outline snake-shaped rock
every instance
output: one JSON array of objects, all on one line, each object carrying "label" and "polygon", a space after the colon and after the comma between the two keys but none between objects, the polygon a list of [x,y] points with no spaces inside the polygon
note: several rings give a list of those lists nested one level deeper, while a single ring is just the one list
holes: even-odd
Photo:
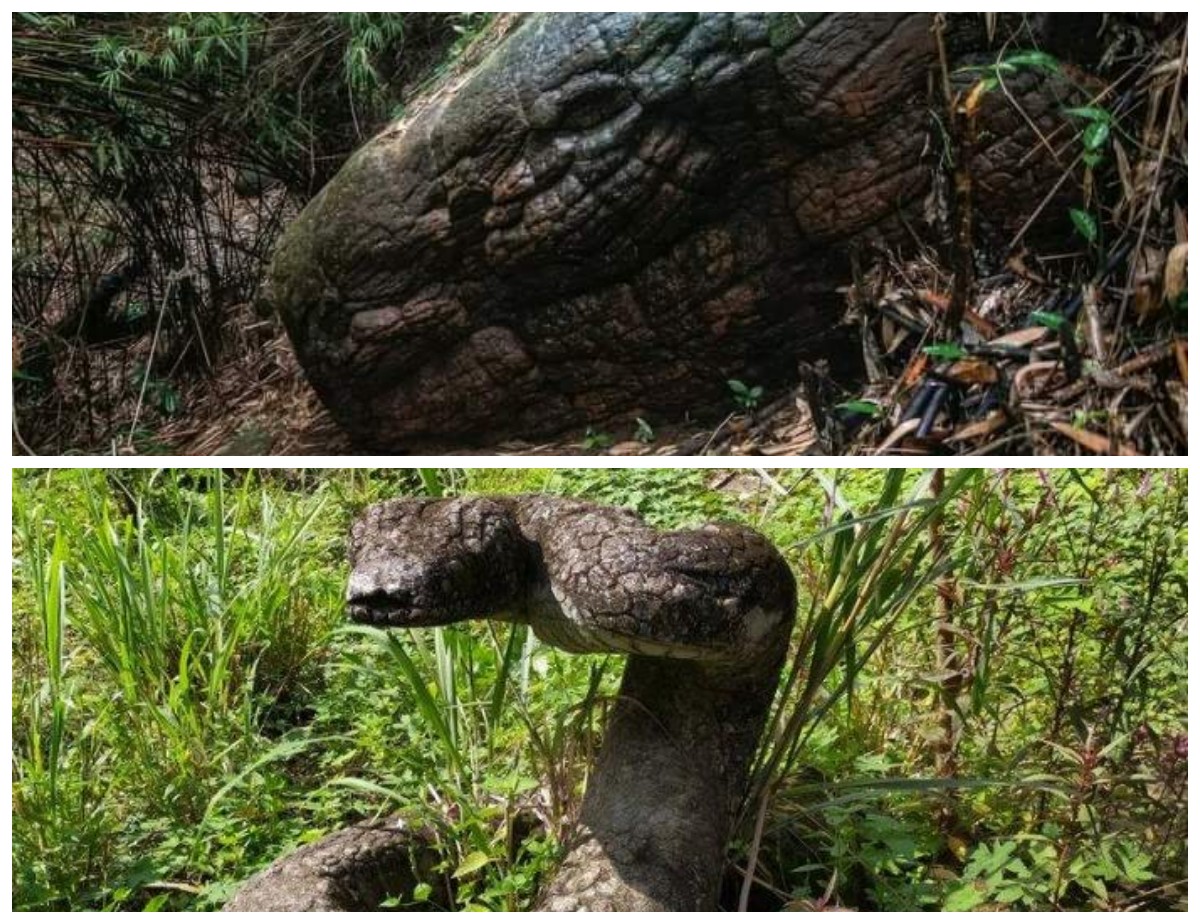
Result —
[{"label": "snake-shaped rock", "polygon": [[[795,613],[795,580],[781,556],[763,536],[745,527],[725,524],[672,532],[655,530],[629,511],[545,496],[391,501],[372,508],[353,526],[348,601],[353,620],[383,627],[421,628],[484,618],[528,623],[541,640],[567,651],[628,654],[622,685],[582,805],[579,827],[558,873],[537,902],[541,910],[702,910],[715,908],[728,837],[779,676]],[[394,864],[395,895],[411,880],[411,838],[397,827],[342,831],[286,858],[245,885],[227,910],[368,910],[379,899],[379,867]]]},{"label": "snake-shaped rock", "polygon": [[[938,34],[933,13],[554,12],[527,15],[475,66],[414,102],[406,116],[357,152],[287,231],[276,254],[267,300],[283,318],[311,384],[356,444],[389,452],[463,447],[552,434],[576,427],[622,428],[637,417],[675,419],[687,412],[726,413],[730,378],[770,386],[794,381],[798,358],[851,368],[858,349],[839,326],[852,253],[881,244],[898,248],[939,239],[929,195],[954,157],[946,147]],[[1015,66],[1005,73],[1005,88],[979,101],[979,146],[971,162],[978,245],[1007,242],[1037,214],[1052,228],[1071,200],[1057,148],[1076,133],[1062,109],[1087,101],[1063,75]],[[943,42],[952,84],[965,93],[1005,50],[1036,46],[1070,55],[1068,35],[1094,50],[1095,14],[1000,14],[993,41],[983,14],[950,14]]]}]

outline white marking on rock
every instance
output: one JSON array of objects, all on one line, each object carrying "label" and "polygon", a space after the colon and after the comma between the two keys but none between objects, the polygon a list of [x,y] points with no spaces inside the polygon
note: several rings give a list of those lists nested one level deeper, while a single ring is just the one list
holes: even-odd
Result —
[{"label": "white marking on rock", "polygon": [[776,629],[779,625],[782,614],[765,610],[760,607],[756,607],[747,612],[744,618],[744,630],[746,640],[752,644],[758,644]]}]

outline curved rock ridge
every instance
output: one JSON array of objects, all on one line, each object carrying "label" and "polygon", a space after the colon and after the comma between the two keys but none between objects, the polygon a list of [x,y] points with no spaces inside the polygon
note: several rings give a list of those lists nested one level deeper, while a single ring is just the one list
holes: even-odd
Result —
[{"label": "curved rock ridge", "polygon": [[[849,244],[910,241],[946,152],[932,113],[943,107],[930,13],[551,13],[528,16],[475,69],[360,150],[287,232],[273,265],[271,293],[317,392],[358,443],[383,450],[476,446],[509,437],[537,437],[575,427],[726,406],[730,378],[766,385],[791,378],[801,357],[853,364],[854,346],[836,329]],[[976,178],[977,213],[997,231],[1019,228],[1062,174],[1057,155],[1038,139],[1054,133],[1069,86],[1063,78],[1032,70],[1015,74],[984,101]],[[975,81],[960,65],[996,60],[1000,40],[989,43],[980,14],[951,15],[946,39],[956,80]],[[1001,19],[1025,45],[1050,35],[1050,13]]]},{"label": "curved rock ridge", "polygon": [[[300,848],[247,881],[222,910],[226,912],[303,912],[378,911],[389,898],[408,898],[419,883],[438,883],[440,878],[434,871],[440,859],[431,842],[422,835],[409,832],[398,818],[355,825]],[[441,902],[446,903],[444,889]]]}]

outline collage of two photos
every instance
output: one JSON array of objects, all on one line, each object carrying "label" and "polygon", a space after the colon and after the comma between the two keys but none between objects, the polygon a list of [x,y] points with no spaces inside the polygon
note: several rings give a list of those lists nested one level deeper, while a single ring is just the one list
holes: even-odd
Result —
[{"label": "collage of two photos", "polygon": [[1187,911],[1188,887],[1187,13],[251,12],[12,13],[11,895],[13,912]]}]

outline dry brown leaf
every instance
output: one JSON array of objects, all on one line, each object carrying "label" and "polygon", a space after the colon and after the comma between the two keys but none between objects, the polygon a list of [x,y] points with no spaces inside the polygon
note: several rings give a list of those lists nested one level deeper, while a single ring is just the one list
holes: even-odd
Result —
[{"label": "dry brown leaf", "polygon": [[889,317],[883,317],[881,325],[881,335],[886,353],[891,356],[903,345],[910,335],[910,330],[894,322]]},{"label": "dry brown leaf", "polygon": [[[950,302],[950,297],[927,289],[919,289],[914,293],[920,302],[940,313],[944,314],[949,310]],[[996,326],[973,309],[967,308],[963,316],[980,335],[986,339],[994,337],[998,332]]]},{"label": "dry brown leaf", "polygon": [[1184,386],[1188,386],[1188,345],[1186,340],[1180,339],[1174,340],[1174,350],[1177,363]]},{"label": "dry brown leaf", "polygon": [[1019,277],[1044,286],[1047,282],[1044,276],[1028,266],[1025,260],[1028,251],[1022,251],[1009,257],[1005,264],[1006,268]]},{"label": "dry brown leaf", "polygon": [[1137,198],[1137,192],[1132,171],[1127,154],[1119,139],[1113,138],[1113,147],[1122,189],[1122,197],[1113,214],[1119,220],[1120,216],[1127,210],[1132,211]]},{"label": "dry brown leaf", "polygon": [[1114,451],[1113,441],[1108,438],[1090,431],[1084,430],[1059,422],[1051,422],[1050,426],[1064,436],[1093,453],[1099,455],[1105,455],[1138,456],[1137,452],[1125,446],[1117,446]]},{"label": "dry brown leaf", "polygon": [[[1133,376],[1169,359],[1176,353],[1177,345],[1170,342],[1164,342],[1147,348],[1116,368],[1107,371],[1108,377],[1123,378]],[[1093,380],[1092,376],[1058,390],[1053,396],[1053,400],[1060,405],[1074,401],[1085,393]]]},{"label": "dry brown leaf", "polygon": [[964,114],[969,118],[974,118],[984,97],[988,94],[990,87],[988,81],[979,81],[972,90],[966,100],[963,110]]},{"label": "dry brown leaf", "polygon": [[1184,436],[1187,437],[1188,425],[1188,401],[1187,386],[1178,382],[1172,381],[1165,384],[1167,393],[1175,407],[1178,423]]},{"label": "dry brown leaf", "polygon": [[1049,334],[1049,329],[1045,327],[1031,327],[1010,333],[990,341],[988,346],[1019,349],[1033,346],[1045,338]]},{"label": "dry brown leaf", "polygon": [[1187,272],[1188,262],[1188,246],[1185,242],[1175,246],[1168,255],[1163,275],[1163,295],[1168,305],[1175,305],[1179,298],[1188,288]]},{"label": "dry brown leaf", "polygon": [[965,385],[987,385],[994,384],[999,381],[999,373],[995,366],[984,360],[976,358],[969,358],[954,363],[947,372],[947,376]]},{"label": "dry brown leaf", "polygon": [[915,294],[920,302],[944,314],[949,309],[950,301],[950,296],[934,292],[928,289],[918,289]]},{"label": "dry brown leaf", "polygon": [[1173,211],[1175,234],[1175,238],[1178,243],[1188,243],[1187,210],[1176,204]]},{"label": "dry brown leaf", "polygon": [[965,313],[965,318],[979,334],[982,338],[989,339],[995,337],[999,331],[996,325],[991,322],[972,309],[967,309]]},{"label": "dry brown leaf", "polygon": [[874,455],[882,455],[900,444],[909,436],[915,433],[921,427],[921,421],[917,419],[912,419],[902,423],[891,432],[875,451]]},{"label": "dry brown leaf", "polygon": [[1163,290],[1162,286],[1165,258],[1161,250],[1147,246],[1139,253],[1136,265],[1133,302],[1136,315],[1142,322],[1160,313],[1163,306]]},{"label": "dry brown leaf", "polygon": [[1084,286],[1081,312],[1083,321],[1082,326],[1084,341],[1088,355],[1095,359],[1102,361],[1107,354],[1106,338],[1099,308],[1100,290],[1098,286],[1090,283]]},{"label": "dry brown leaf", "polygon": [[906,368],[901,379],[901,388],[908,389],[914,387],[923,379],[931,363],[931,358],[927,354],[921,353],[914,356]]},{"label": "dry brown leaf", "polygon": [[1012,390],[1020,399],[1044,391],[1048,386],[1048,380],[1062,371],[1061,364],[1055,361],[1042,361],[1027,364],[1019,369],[1013,377]]},{"label": "dry brown leaf", "polygon": [[971,423],[964,426],[947,438],[947,443],[960,442],[967,442],[993,435],[1007,425],[1008,417],[1005,411],[999,410],[992,412],[982,420]]}]

